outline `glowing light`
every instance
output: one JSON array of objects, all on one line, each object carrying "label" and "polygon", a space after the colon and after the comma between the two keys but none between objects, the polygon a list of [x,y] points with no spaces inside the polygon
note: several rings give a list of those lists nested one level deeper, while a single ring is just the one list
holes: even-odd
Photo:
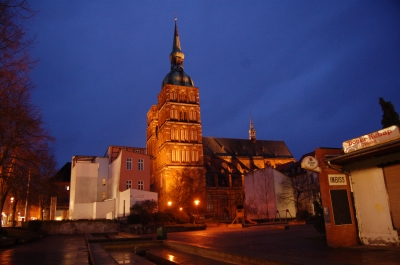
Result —
[{"label": "glowing light", "polygon": [[169,206],[173,205],[172,204],[171,200],[170,202],[169,200],[167,204],[169,205],[167,206]]},{"label": "glowing light", "polygon": [[194,202],[196,206],[199,205],[200,201],[199,200],[195,200]]},{"label": "glowing light", "polygon": [[172,260],[173,262],[175,257],[172,255],[168,255],[168,258],[171,262]]}]

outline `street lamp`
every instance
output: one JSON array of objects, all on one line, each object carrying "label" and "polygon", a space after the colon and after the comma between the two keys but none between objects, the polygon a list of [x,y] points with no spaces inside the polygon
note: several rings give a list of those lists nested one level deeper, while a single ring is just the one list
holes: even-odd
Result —
[{"label": "street lamp", "polygon": [[[199,219],[198,212],[199,212],[198,207],[198,206],[200,202],[200,201],[196,199],[194,202],[196,206],[197,218],[198,219]],[[195,221],[196,223],[196,219],[195,217]]]},{"label": "street lamp", "polygon": [[173,202],[169,201],[167,203],[169,207],[173,204],[171,203]]}]

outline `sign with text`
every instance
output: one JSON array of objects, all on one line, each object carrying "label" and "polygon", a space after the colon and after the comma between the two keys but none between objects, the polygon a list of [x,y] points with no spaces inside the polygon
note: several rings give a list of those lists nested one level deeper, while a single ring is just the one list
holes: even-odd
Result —
[{"label": "sign with text", "polygon": [[307,156],[305,157],[304,157],[301,163],[301,168],[312,171],[317,172],[321,172],[321,170],[318,165],[318,161],[312,156]]},{"label": "sign with text", "polygon": [[346,175],[344,174],[328,174],[328,177],[329,185],[347,185]]},{"label": "sign with text", "polygon": [[399,139],[400,137],[399,127],[394,125],[389,127],[369,134],[343,142],[343,149],[345,153],[349,153],[358,150],[368,147],[377,145],[386,142],[397,139]]}]

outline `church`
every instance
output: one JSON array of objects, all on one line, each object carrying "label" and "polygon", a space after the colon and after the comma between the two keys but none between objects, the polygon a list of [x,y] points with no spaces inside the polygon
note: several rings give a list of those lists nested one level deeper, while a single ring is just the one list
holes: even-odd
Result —
[{"label": "church", "polygon": [[150,157],[150,190],[159,193],[159,209],[161,210],[171,207],[178,209],[184,209],[190,213],[213,218],[234,218],[238,207],[242,207],[244,202],[244,175],[249,172],[264,168],[268,166],[273,167],[295,160],[284,141],[256,140],[256,131],[250,116],[249,139],[237,139],[210,137],[203,136],[202,130],[199,91],[190,76],[183,70],[184,56],[181,47],[176,18],[175,23],[172,50],[169,56],[171,65],[170,71],[163,80],[157,104],[152,106],[147,114],[147,122],[146,143],[147,153]]}]

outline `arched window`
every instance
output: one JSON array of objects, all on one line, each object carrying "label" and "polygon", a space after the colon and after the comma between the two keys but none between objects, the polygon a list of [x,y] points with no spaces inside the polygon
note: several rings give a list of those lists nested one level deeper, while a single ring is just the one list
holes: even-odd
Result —
[{"label": "arched window", "polygon": [[171,128],[171,139],[172,141],[176,141],[179,140],[178,137],[178,129],[176,127],[172,127],[174,128]]},{"label": "arched window", "polygon": [[197,130],[193,128],[192,128],[190,132],[190,140],[193,141],[197,141]]},{"label": "arched window", "polygon": [[181,102],[185,102],[186,100],[186,96],[182,91],[179,95],[179,101]]},{"label": "arched window", "polygon": [[185,109],[181,109],[180,112],[180,120],[182,121],[186,121],[187,119],[187,114]]},{"label": "arched window", "polygon": [[177,100],[177,94],[175,90],[172,90],[170,93],[170,100],[175,101]]},{"label": "arched window", "polygon": [[193,109],[191,109],[189,113],[189,120],[194,121],[198,120],[197,119],[197,114],[195,110]]},{"label": "arched window", "polygon": [[183,151],[182,149],[182,162],[190,162],[189,154],[189,150],[186,149],[186,146]]},{"label": "arched window", "polygon": [[178,149],[174,148],[172,151],[172,162],[179,162],[180,160],[180,153]]},{"label": "arched window", "polygon": [[186,127],[184,127],[181,129],[181,133],[180,140],[183,141],[188,141],[188,131]]},{"label": "arched window", "polygon": [[192,149],[194,150],[191,150],[191,156],[192,162],[197,162],[199,157],[198,156],[198,151],[196,149]]},{"label": "arched window", "polygon": [[171,107],[170,114],[171,119],[176,120],[178,119],[178,110],[177,112],[176,108],[173,107],[172,109]]},{"label": "arched window", "polygon": [[191,103],[195,103],[196,101],[196,100],[195,96],[193,92],[192,91],[189,95],[189,100]]}]

